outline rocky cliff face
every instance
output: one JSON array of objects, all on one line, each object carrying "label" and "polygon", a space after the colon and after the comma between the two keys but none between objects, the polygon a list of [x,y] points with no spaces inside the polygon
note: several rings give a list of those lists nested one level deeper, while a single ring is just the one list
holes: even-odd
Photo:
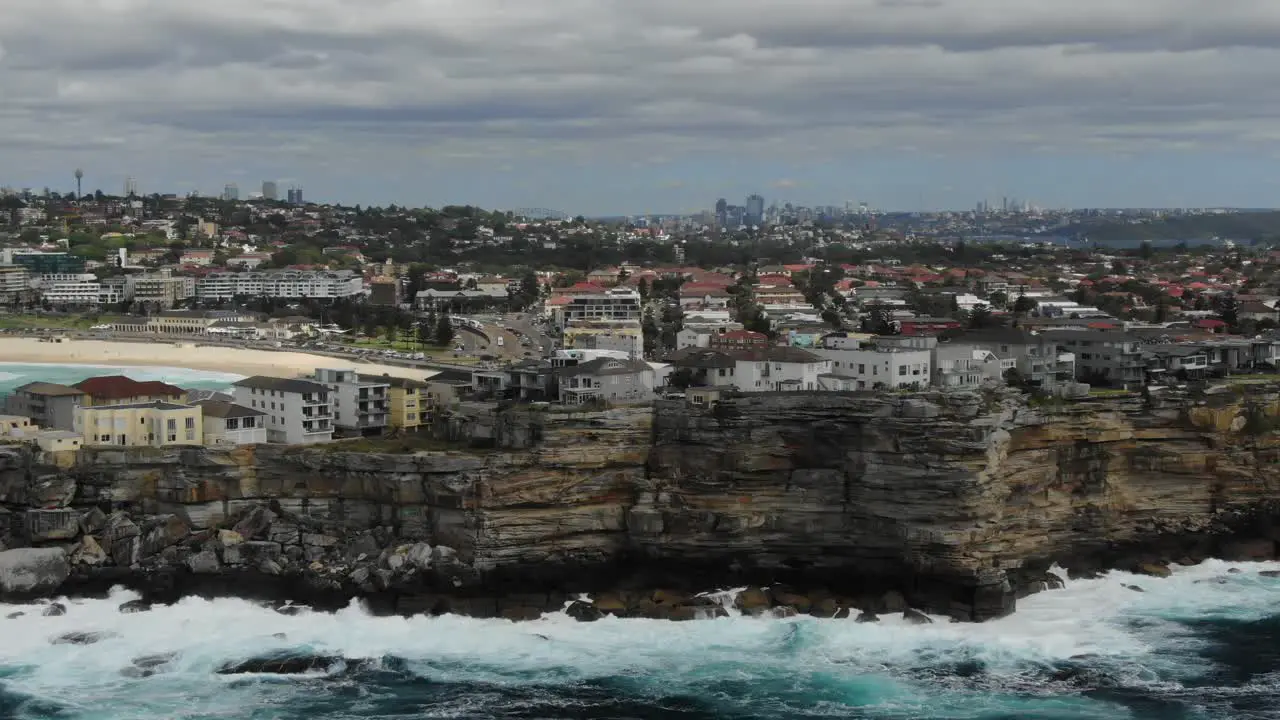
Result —
[{"label": "rocky cliff face", "polygon": [[775,604],[818,613],[899,610],[907,604],[964,619],[983,619],[1011,612],[1018,596],[1053,583],[1052,562],[1084,572],[1113,565],[1160,572],[1162,563],[1207,557],[1271,558],[1279,541],[1280,447],[1272,430],[1278,396],[1259,386],[1248,393],[1151,401],[1114,397],[1032,408],[1019,396],[949,395],[780,394],[738,397],[707,410],[661,401],[653,408],[577,414],[520,413],[489,424],[490,450],[363,455],[333,447],[302,449],[267,446],[229,450],[85,450],[74,467],[61,468],[20,448],[0,448],[0,537],[4,547],[63,547],[72,567],[60,591],[89,592],[123,581],[162,601],[188,591],[227,592],[337,604],[359,594],[389,612],[455,611],[523,618],[560,605],[573,591],[597,592],[596,610],[670,617],[697,617],[709,604],[690,592],[742,584],[774,585],[772,592],[742,595],[755,608]]}]

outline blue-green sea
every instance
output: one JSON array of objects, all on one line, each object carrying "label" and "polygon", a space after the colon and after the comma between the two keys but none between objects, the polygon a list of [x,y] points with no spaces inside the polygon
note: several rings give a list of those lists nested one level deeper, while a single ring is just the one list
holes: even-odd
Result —
[{"label": "blue-green sea", "polygon": [[[0,397],[29,382],[47,382],[63,384],[73,384],[90,377],[106,375],[124,375],[139,381],[159,380],[187,389],[224,390],[244,376],[236,374],[168,367],[129,367],[77,364],[31,364],[0,362]],[[0,357],[3,356],[2,340],[0,340]]]},{"label": "blue-green sea", "polygon": [[[462,718],[702,720],[766,720],[824,718],[993,720],[1138,718],[1160,720],[1280,717],[1280,580],[1260,573],[1280,569],[1280,563],[1236,564],[1209,562],[1160,579],[1115,573],[1026,598],[1013,616],[983,624],[936,623],[917,627],[889,617],[877,625],[837,619],[731,617],[682,623],[634,619],[579,623],[559,613],[526,623],[453,617],[375,618],[355,606],[334,614],[304,612],[290,617],[244,601],[191,599],[140,614],[119,614],[116,606],[135,596],[119,591],[109,599],[71,601],[65,617],[39,617],[37,606],[0,606],[0,718],[90,720],[253,720]],[[224,664],[278,654],[326,654],[352,661],[304,676],[216,674]],[[100,641],[92,645],[52,644],[51,639],[68,632],[102,632]],[[135,658],[162,655],[150,676],[136,671]]]}]

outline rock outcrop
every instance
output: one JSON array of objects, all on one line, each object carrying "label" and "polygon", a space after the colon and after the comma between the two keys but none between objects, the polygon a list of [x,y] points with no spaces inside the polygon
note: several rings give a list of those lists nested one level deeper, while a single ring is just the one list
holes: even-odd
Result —
[{"label": "rock outcrop", "polygon": [[[398,454],[345,453],[342,446],[82,450],[74,468],[63,470],[22,448],[0,446],[0,547],[19,548],[8,566],[27,569],[0,577],[0,594],[93,593],[121,583],[142,591],[146,602],[167,602],[185,593],[237,594],[330,608],[362,596],[379,612],[471,614],[521,619],[564,608],[584,620],[615,614],[678,618],[712,617],[726,610],[698,592],[751,584],[737,600],[742,612],[869,618],[910,609],[976,621],[1012,612],[1018,597],[1061,584],[1048,570],[1054,562],[1079,573],[1114,567],[1147,572],[1213,555],[1243,560],[1273,558],[1280,535],[1280,445],[1271,429],[1278,397],[1268,388],[1252,387],[1248,398],[1232,393],[1198,397],[1086,399],[1032,407],[1017,393],[765,394],[730,397],[707,409],[667,400],[650,407],[576,413],[521,410],[484,421],[487,448]],[[581,592],[594,594],[594,603],[571,602]]]}]

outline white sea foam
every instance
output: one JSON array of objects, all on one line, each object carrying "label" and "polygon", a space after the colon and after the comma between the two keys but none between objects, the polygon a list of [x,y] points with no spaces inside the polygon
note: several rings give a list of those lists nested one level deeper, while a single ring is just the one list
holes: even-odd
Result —
[{"label": "white sea foam", "polygon": [[[806,618],[764,619],[740,616],[690,622],[610,618],[581,624],[558,612],[528,623],[455,617],[374,618],[354,606],[333,614],[310,613],[287,617],[246,601],[189,599],[144,613],[120,615],[115,608],[135,595],[121,591],[104,600],[72,600],[64,617],[40,617],[40,606],[0,606],[0,616],[26,610],[26,617],[0,621],[0,669],[27,666],[3,680],[13,692],[75,705],[72,717],[117,717],[91,714],[87,709],[104,698],[131,707],[132,717],[161,717],[164,704],[186,697],[211,709],[260,700],[258,687],[217,695],[231,680],[211,674],[224,663],[287,649],[355,658],[401,657],[414,673],[435,682],[482,683],[492,687],[567,686],[594,678],[623,678],[637,686],[696,693],[699,687],[720,682],[776,683],[782,694],[822,682],[824,703],[833,703],[833,715],[856,695],[860,706],[894,708],[898,718],[924,711],[944,693],[953,708],[990,700],[944,688],[922,693],[928,668],[964,662],[979,662],[989,676],[1015,686],[1036,665],[1050,666],[1084,656],[1122,668],[1133,682],[1176,683],[1177,674],[1197,671],[1183,666],[1198,641],[1174,621],[1207,617],[1260,618],[1274,613],[1280,599],[1280,579],[1259,576],[1260,570],[1280,570],[1280,563],[1211,563],[1178,569],[1166,580],[1113,572],[1099,579],[1068,581],[1066,587],[1025,598],[1013,616],[982,624],[950,623],[941,618],[921,627],[892,616],[875,623]],[[135,656],[179,653],[168,671],[147,679],[124,679],[120,672]],[[54,645],[49,640],[67,632],[103,632],[109,636],[92,646]],[[715,594],[728,609],[736,591]],[[1087,713],[1067,717],[1106,717]]]}]

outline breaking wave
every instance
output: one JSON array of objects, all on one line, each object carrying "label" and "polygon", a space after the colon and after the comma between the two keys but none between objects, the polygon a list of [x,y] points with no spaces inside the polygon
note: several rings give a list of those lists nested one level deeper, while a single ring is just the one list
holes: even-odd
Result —
[{"label": "breaking wave", "polygon": [[374,618],[355,605],[334,614],[304,612],[288,617],[246,601],[190,599],[143,613],[121,614],[116,608],[135,595],[119,591],[106,600],[68,600],[65,616],[41,617],[41,606],[0,606],[0,717],[90,720],[196,718],[641,718],[645,719],[904,718],[1266,718],[1280,708],[1280,579],[1261,573],[1280,570],[1280,563],[1206,563],[1160,579],[1116,573],[1025,598],[1014,616],[988,623],[912,625],[896,617],[865,625],[842,619],[733,617],[689,622],[613,618],[582,624],[558,613],[527,623],[455,617]]}]

